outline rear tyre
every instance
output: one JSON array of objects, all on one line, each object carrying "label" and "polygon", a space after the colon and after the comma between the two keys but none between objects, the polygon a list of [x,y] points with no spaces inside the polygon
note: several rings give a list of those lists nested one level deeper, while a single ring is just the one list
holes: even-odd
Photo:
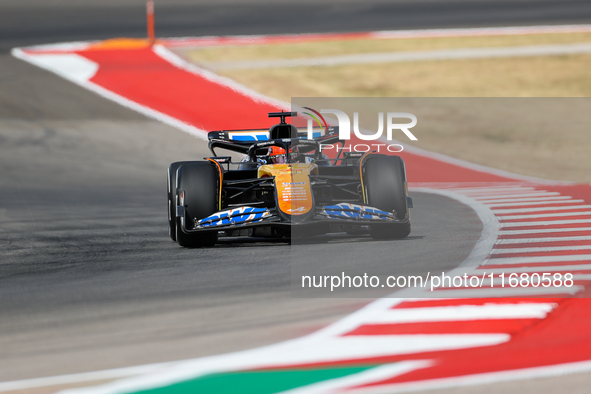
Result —
[{"label": "rear tyre", "polygon": [[375,155],[367,158],[363,167],[363,177],[368,203],[371,206],[389,212],[396,211],[396,216],[401,222],[394,223],[374,224],[370,226],[370,235],[375,239],[398,239],[407,237],[410,233],[410,220],[407,202],[406,183],[406,174],[403,160],[398,156]]},{"label": "rear tyre", "polygon": [[184,227],[189,230],[195,227],[195,221],[209,216],[218,210],[218,186],[219,174],[218,170],[212,163],[208,162],[188,162],[179,166],[176,175],[175,202],[175,212],[176,210],[176,204],[180,204],[180,192],[184,191],[184,198],[183,202],[185,213],[184,217],[176,217],[176,224],[175,228],[176,240],[180,246],[187,247],[194,247],[213,246],[217,241],[217,230],[207,231],[202,231],[188,234],[182,231],[184,220]]}]

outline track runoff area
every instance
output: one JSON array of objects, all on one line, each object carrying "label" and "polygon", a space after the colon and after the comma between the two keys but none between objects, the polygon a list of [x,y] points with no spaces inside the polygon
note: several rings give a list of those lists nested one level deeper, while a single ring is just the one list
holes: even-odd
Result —
[{"label": "track runoff area", "polygon": [[[495,382],[523,378],[542,377],[591,370],[591,288],[587,288],[591,277],[591,186],[532,179],[479,166],[409,147],[400,154],[406,162],[410,188],[443,194],[472,206],[484,222],[483,234],[472,253],[455,274],[478,278],[480,286],[458,286],[445,282],[431,292],[431,298],[386,298],[375,301],[359,311],[311,335],[259,349],[180,362],[0,384],[0,391],[56,384],[127,377],[101,386],[69,390],[69,394],[159,393],[188,392],[213,393],[340,392],[387,393]],[[246,124],[274,123],[260,115],[289,106],[177,58],[168,48],[185,45],[248,45],[256,43],[334,40],[384,35],[377,33],[241,37],[210,37],[160,40],[152,47],[144,41],[120,39],[101,42],[72,43],[13,49],[14,56],[55,73],[106,98],[203,139],[209,129],[240,129]],[[502,34],[516,34],[581,29],[586,27],[558,26],[535,28],[467,29],[388,33],[408,37]],[[523,283],[508,282],[511,274]],[[539,278],[541,285],[531,285]]]}]

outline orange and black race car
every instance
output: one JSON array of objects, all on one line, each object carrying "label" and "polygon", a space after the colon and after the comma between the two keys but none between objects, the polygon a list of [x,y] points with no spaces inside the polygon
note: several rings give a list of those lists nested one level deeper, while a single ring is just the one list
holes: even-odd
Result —
[{"label": "orange and black race car", "polygon": [[[405,238],[410,232],[410,220],[409,209],[413,201],[408,197],[405,166],[401,157],[365,152],[353,152],[342,149],[331,159],[321,151],[327,146],[344,146],[345,141],[339,139],[338,127],[329,127],[310,140],[293,125],[285,122],[286,116],[297,116],[296,112],[269,113],[269,117],[279,117],[281,122],[268,129],[220,131],[208,132],[209,147],[214,156],[201,161],[187,161],[171,163],[168,172],[168,214],[170,237],[184,247],[214,246],[219,236],[247,236],[288,238],[300,234],[308,236],[337,232],[368,233],[375,239]],[[244,156],[241,161],[234,162],[231,156],[218,156],[216,151],[222,149]]]}]

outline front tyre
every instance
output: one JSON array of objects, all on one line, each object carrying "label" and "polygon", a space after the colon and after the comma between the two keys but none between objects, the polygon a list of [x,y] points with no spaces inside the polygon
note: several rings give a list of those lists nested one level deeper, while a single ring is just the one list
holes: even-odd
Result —
[{"label": "front tyre", "polygon": [[176,241],[176,177],[178,168],[183,164],[194,163],[190,161],[184,161],[180,162],[175,162],[170,165],[168,170],[167,179],[167,189],[168,209],[168,213],[169,235],[172,241]]},{"label": "front tyre", "polygon": [[180,246],[187,247],[194,247],[213,246],[217,241],[217,230],[207,231],[202,231],[191,233],[185,233],[182,228],[193,229],[197,221],[207,217],[216,212],[218,207],[218,193],[219,195],[218,183],[220,175],[218,170],[212,162],[191,162],[185,163],[179,166],[177,171],[176,178],[175,198],[176,204],[184,206],[184,217],[176,217],[176,224],[175,228],[176,240]]},{"label": "front tyre", "polygon": [[389,212],[396,211],[396,216],[399,222],[392,223],[374,224],[370,226],[370,235],[375,239],[398,239],[407,237],[410,233],[410,220],[407,197],[406,176],[404,162],[399,156],[371,155],[365,160],[363,168],[363,178],[367,201],[370,206]]}]

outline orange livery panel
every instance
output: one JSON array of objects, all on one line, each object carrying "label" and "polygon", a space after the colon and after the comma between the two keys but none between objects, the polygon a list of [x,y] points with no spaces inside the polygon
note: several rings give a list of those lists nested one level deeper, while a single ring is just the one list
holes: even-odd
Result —
[{"label": "orange livery panel", "polygon": [[318,170],[316,165],[312,163],[305,164],[301,163],[296,163],[292,164],[283,164],[263,165],[258,168],[258,177],[274,176],[277,196],[278,209],[285,214],[294,216],[308,214],[313,208],[313,199],[309,176],[317,174]]}]

